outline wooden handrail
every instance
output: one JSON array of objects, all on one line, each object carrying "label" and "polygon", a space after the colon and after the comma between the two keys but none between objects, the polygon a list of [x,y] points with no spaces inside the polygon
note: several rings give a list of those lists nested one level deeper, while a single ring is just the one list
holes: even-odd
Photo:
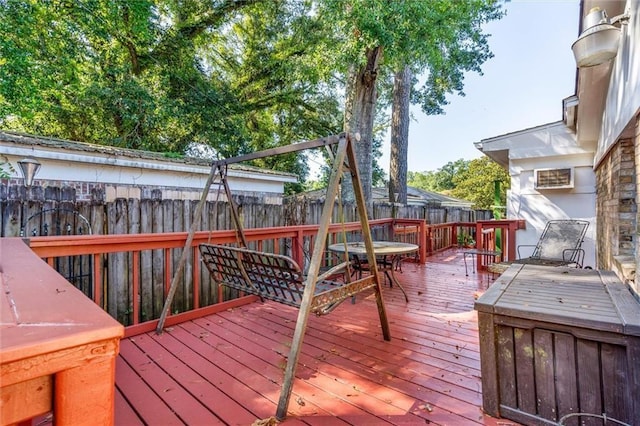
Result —
[{"label": "wooden handrail", "polygon": [[[166,297],[167,287],[172,275],[175,253],[184,248],[188,232],[176,232],[172,233],[152,234],[89,235],[69,236],[35,237],[26,240],[33,251],[53,267],[55,258],[79,256],[89,256],[94,267],[91,276],[93,300],[97,304],[110,312],[126,324],[139,325],[141,314],[143,319],[155,316],[155,311],[143,311],[140,298],[148,296],[149,290],[142,292],[144,282],[149,286],[148,280],[143,281],[141,253],[153,253],[158,250],[163,261],[163,269],[164,297]],[[255,249],[270,251],[276,253],[286,250],[286,254],[303,266],[308,260],[306,254],[312,250],[318,225],[302,225],[298,226],[260,228],[247,229],[244,234],[249,244],[255,244]],[[208,275],[201,275],[200,262],[192,262],[192,270],[185,274],[185,288],[189,288],[189,294],[185,293],[183,305],[187,310],[201,308],[203,304],[200,298],[201,278]],[[193,259],[199,259],[198,244],[212,242],[218,244],[236,243],[236,238],[234,230],[202,231],[195,233],[191,245]],[[124,265],[120,271],[120,289],[124,285],[125,290],[116,293],[106,281],[113,275],[106,276],[108,270],[105,261],[113,255],[128,254],[128,260],[121,260]],[[341,241],[345,231],[348,238],[354,238],[362,230],[359,221],[342,224],[330,224],[329,229],[329,243]],[[392,219],[380,219],[369,221],[372,228],[391,228]],[[222,293],[218,292],[217,303],[222,301]],[[175,309],[173,314],[177,313],[182,309]]]},{"label": "wooden handrail", "polygon": [[[131,254],[127,265],[129,290],[127,312],[123,313],[121,308],[117,307],[118,314],[126,315],[125,323],[135,325],[154,317],[155,311],[144,310],[135,294],[147,297],[143,290],[148,283],[142,272],[142,253],[160,253],[163,281],[167,286],[172,274],[174,252],[183,248],[187,237],[187,232],[151,234],[88,235],[68,236],[33,237],[26,241],[39,258],[46,259],[50,266],[54,266],[54,259],[69,256],[89,256],[93,265],[100,265],[92,270],[93,301],[105,309],[115,303],[105,276],[106,268],[104,262],[112,254]],[[489,226],[505,228],[508,236],[507,247],[515,247],[515,231],[517,221],[456,222],[428,225],[421,219],[387,219],[370,220],[370,227],[383,229],[385,238],[409,239],[420,246],[419,262],[424,263],[428,255],[457,245],[456,235],[458,228],[465,228],[477,233]],[[265,250],[288,255],[301,265],[307,263],[307,255],[313,248],[318,225],[299,225],[294,226],[245,229],[245,234],[249,243],[259,250]],[[200,298],[201,276],[207,278],[207,273],[201,274],[200,262],[193,262],[193,270],[185,276],[189,294],[185,293],[185,310],[198,309],[211,304],[217,297],[209,296],[209,302]],[[211,242],[218,244],[234,243],[237,239],[233,230],[201,231],[195,233],[192,244],[192,259],[198,259],[197,245]],[[330,224],[328,243],[341,242],[345,234],[349,240],[357,239],[361,230],[359,222]],[[218,293],[217,304],[222,302],[222,293]],[[112,296],[110,303],[106,296]],[[176,308],[174,315],[181,310]]]}]

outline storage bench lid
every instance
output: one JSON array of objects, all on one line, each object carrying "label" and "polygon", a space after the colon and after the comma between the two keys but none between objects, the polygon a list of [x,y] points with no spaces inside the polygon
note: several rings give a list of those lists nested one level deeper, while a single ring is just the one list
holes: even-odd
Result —
[{"label": "storage bench lid", "polygon": [[477,311],[500,315],[614,332],[629,335],[640,336],[640,303],[633,296],[628,287],[619,280],[613,272],[561,267],[513,264],[500,277],[474,304]]}]

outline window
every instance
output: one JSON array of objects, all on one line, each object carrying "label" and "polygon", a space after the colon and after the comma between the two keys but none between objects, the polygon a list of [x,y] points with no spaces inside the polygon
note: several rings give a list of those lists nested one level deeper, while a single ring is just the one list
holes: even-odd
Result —
[{"label": "window", "polygon": [[555,189],[572,188],[574,187],[573,176],[573,169],[569,168],[564,168],[562,169],[538,169],[534,170],[535,186],[536,189]]}]

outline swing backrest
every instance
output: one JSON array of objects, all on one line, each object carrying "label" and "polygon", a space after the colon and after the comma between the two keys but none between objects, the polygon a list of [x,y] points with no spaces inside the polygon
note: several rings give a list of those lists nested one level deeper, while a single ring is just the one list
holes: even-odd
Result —
[{"label": "swing backrest", "polygon": [[[210,244],[200,244],[200,250],[203,261],[211,273],[214,280],[223,285],[250,294],[258,295],[262,298],[300,308],[307,283],[299,265],[291,258],[281,255],[254,251],[250,249]],[[375,287],[374,277],[370,275],[353,281],[349,279],[348,261],[335,266],[317,277],[308,309],[317,315],[328,314],[344,301],[361,292]],[[346,274],[347,279],[343,281],[335,281],[330,278]]]},{"label": "swing backrest", "polygon": [[255,251],[250,249],[210,244],[200,244],[200,250],[203,260],[216,281],[231,288],[299,308],[304,290],[304,277],[300,267],[294,260],[286,256]]}]

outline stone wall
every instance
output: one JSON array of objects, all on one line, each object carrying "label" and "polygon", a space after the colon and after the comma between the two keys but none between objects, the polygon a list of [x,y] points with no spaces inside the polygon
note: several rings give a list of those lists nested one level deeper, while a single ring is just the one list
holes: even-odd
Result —
[{"label": "stone wall", "polygon": [[[640,211],[636,210],[636,220],[635,239],[635,250],[633,262],[634,266],[633,275],[629,282],[639,300],[640,298],[640,280],[636,279],[636,272],[640,266]],[[636,205],[640,205],[640,124],[640,114],[636,119],[634,137],[634,145],[635,173],[636,197],[635,199]]]},{"label": "stone wall", "polygon": [[615,271],[621,279],[630,284],[636,294],[640,293],[638,285],[635,279],[635,272],[640,263],[640,258],[637,254],[640,250],[640,227],[640,218],[637,206],[640,201],[640,185],[638,177],[640,173],[640,128],[636,123],[636,130],[633,137],[620,139],[609,151],[596,170],[597,216],[597,264],[599,269],[606,269]]},{"label": "stone wall", "polygon": [[634,255],[636,240],[636,185],[635,172],[636,166],[633,139],[623,139],[613,146],[596,171],[597,215],[597,226],[598,268],[603,269],[612,269],[612,260],[614,256]]}]

